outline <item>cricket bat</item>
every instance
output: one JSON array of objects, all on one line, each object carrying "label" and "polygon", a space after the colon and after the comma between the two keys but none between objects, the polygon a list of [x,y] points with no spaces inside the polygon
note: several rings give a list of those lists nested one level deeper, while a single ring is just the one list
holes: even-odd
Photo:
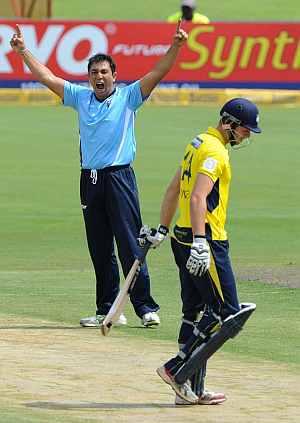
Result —
[{"label": "cricket bat", "polygon": [[145,246],[142,250],[140,257],[136,258],[130,270],[120,291],[109,311],[102,323],[100,327],[102,335],[104,336],[108,335],[109,332],[114,323],[118,320],[126,305],[129,299],[130,294],[132,290],[139,275],[141,267],[144,261],[151,244],[147,242]]}]

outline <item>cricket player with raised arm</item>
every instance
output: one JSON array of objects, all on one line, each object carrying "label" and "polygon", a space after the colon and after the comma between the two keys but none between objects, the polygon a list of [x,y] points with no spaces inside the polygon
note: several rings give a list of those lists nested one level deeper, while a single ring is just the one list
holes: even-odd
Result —
[{"label": "cricket player with raised arm", "polygon": [[160,224],[155,232],[146,226],[141,229],[139,240],[141,247],[146,238],[151,243],[153,248],[157,247],[166,237],[177,207],[179,208],[179,215],[171,237],[171,245],[175,260],[178,267],[181,286],[182,309],[183,317],[178,339],[179,353],[156,370],[158,374],[176,393],[175,403],[180,405],[201,404],[215,405],[226,401],[225,394],[206,391],[204,387],[204,380],[206,372],[206,361],[212,355],[230,338],[236,335],[255,309],[255,303],[239,304],[235,280],[228,253],[229,247],[225,226],[231,175],[228,146],[239,147],[248,143],[251,131],[260,134],[261,130],[258,125],[259,113],[255,104],[244,98],[234,98],[226,103],[220,110],[220,119],[216,127],[209,127],[207,131],[195,137],[186,147],[181,165],[168,187],[161,205]]},{"label": "cricket player with raised arm", "polygon": [[[111,56],[99,53],[88,60],[88,74],[90,88],[73,84],[57,76],[48,68],[39,62],[27,48],[20,27],[16,24],[16,31],[10,42],[12,49],[19,54],[37,80],[46,86],[61,98],[64,106],[69,106],[77,111],[79,122],[81,170],[80,188],[81,204],[85,225],[88,246],[96,277],[96,315],[81,319],[80,324],[86,327],[99,327],[105,318],[118,294],[120,281],[117,261],[114,252],[114,239],[117,245],[118,253],[124,276],[127,275],[140,251],[136,241],[142,224],[136,180],[132,164],[135,158],[136,146],[134,127],[136,111],[145,101],[159,82],[163,79],[173,66],[180,50],[188,38],[179,21],[170,46],[166,53],[147,74],[137,81],[124,87],[116,87],[116,64]],[[158,314],[159,307],[152,297],[150,291],[150,280],[146,263],[144,263],[130,296],[136,314],[141,320],[141,324],[146,327],[158,325],[160,321]],[[126,319],[123,313],[117,323],[126,325]]]}]

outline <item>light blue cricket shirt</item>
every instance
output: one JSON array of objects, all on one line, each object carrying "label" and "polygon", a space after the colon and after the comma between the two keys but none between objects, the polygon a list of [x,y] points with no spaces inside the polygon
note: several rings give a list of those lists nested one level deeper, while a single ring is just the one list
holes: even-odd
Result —
[{"label": "light blue cricket shirt", "polygon": [[73,108],[78,112],[80,141],[81,165],[82,169],[102,169],[109,166],[114,166],[130,164],[134,160],[136,151],[136,143],[134,131],[135,113],[138,108],[143,104],[143,100],[139,81],[123,87],[117,87],[113,94],[103,101],[98,101],[92,89],[74,84],[66,81],[64,85],[64,98],[63,102],[64,106],[69,106]]}]

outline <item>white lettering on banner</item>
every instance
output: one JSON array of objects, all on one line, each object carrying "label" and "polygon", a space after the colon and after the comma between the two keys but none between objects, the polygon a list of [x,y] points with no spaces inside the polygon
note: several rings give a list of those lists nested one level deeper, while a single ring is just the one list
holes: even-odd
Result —
[{"label": "white lettering on banner", "polygon": [[13,69],[12,68],[8,60],[7,59],[6,54],[11,51],[11,47],[9,43],[10,40],[14,32],[13,28],[7,25],[0,25],[0,72],[5,73],[11,73]]},{"label": "white lettering on banner", "polygon": [[[46,65],[51,55],[57,46],[56,57],[57,65],[65,72],[72,75],[85,75],[87,72],[87,61],[89,57],[97,53],[107,53],[108,49],[108,39],[103,30],[93,25],[79,25],[66,30],[65,24],[49,24],[40,38],[37,37],[37,27],[32,24],[20,24],[20,28],[24,36],[27,47],[42,64]],[[15,30],[13,26],[0,24],[0,73],[13,73],[14,71],[7,56],[11,49],[9,42]],[[74,51],[81,41],[89,41],[90,48],[85,57],[77,60],[74,56]],[[30,74],[28,67],[23,63],[24,73]]]},{"label": "white lettering on banner", "polygon": [[[98,53],[107,53],[108,47],[108,41],[104,32],[100,29],[91,25],[81,25],[69,30],[62,38],[57,49],[57,61],[62,70],[73,75],[81,75],[87,73],[87,59],[91,56]],[[90,51],[83,60],[76,60],[74,56],[74,50],[79,43],[85,40],[89,41],[90,45]]]},{"label": "white lettering on banner", "polygon": [[113,49],[112,54],[113,55],[118,54],[122,54],[126,56],[140,55],[147,56],[161,56],[165,54],[170,47],[170,45],[162,45],[160,44],[156,45],[136,44],[132,45],[126,44],[116,44]]},{"label": "white lettering on banner", "polygon": [[[32,53],[41,63],[46,65],[57,41],[63,32],[64,30],[64,25],[49,25],[39,42],[37,39],[36,28],[32,25],[20,25],[20,28],[23,34],[27,46]],[[26,73],[30,73],[30,71],[24,62],[24,70]]]}]

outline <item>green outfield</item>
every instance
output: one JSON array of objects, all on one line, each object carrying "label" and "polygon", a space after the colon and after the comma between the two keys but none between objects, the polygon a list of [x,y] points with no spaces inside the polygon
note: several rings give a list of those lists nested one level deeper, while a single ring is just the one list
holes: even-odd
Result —
[{"label": "green outfield", "polygon": [[[76,324],[80,317],[94,312],[94,279],[86,247],[78,193],[78,179],[79,173],[76,114],[61,107],[10,107],[0,109],[4,123],[2,127],[2,161],[0,182],[1,196],[1,283],[0,290],[1,312],[27,317],[41,318],[52,321]],[[249,269],[249,279],[257,281],[256,266],[265,268],[267,277],[293,269],[299,270],[299,236],[300,222],[297,207],[299,203],[300,181],[298,137],[295,127],[299,112],[297,108],[262,107],[261,115],[262,135],[256,136],[248,148],[232,152],[233,180],[228,229],[230,234],[232,259],[235,267]],[[160,201],[165,188],[181,157],[184,144],[208,124],[215,124],[218,109],[211,107],[151,107],[140,109],[137,122],[138,151],[135,166],[138,178],[144,221],[152,225],[158,224]],[[238,341],[229,344],[224,349],[246,357],[256,357],[300,365],[300,355],[295,353],[300,329],[297,307],[300,299],[300,291],[259,282],[239,281],[240,300],[258,303],[258,310],[249,323],[246,335],[241,336]],[[148,254],[154,293],[161,306],[162,325],[158,335],[161,340],[175,340],[180,313],[178,279],[167,242],[159,251]],[[137,336],[157,337],[156,331],[143,331],[126,327],[123,332]],[[127,312],[133,325],[139,323],[129,307]],[[283,336],[287,341],[279,348]]]},{"label": "green outfield", "polygon": [[[62,0],[53,0],[53,11],[54,17],[94,19],[107,20],[113,19],[126,20],[165,20],[169,15],[177,10],[181,0],[151,0],[151,7],[145,7],[145,3],[138,0],[112,0],[108,1],[90,0],[83,5],[82,0],[74,0],[70,1]],[[209,17],[213,21],[251,21],[262,20],[299,21],[300,17],[299,0],[290,0],[283,5],[282,0],[265,0],[262,2],[258,0],[248,1],[233,0],[226,2],[203,0],[199,0],[198,5],[198,11]]]},{"label": "green outfield", "polygon": [[[300,162],[298,125],[299,107],[279,106],[260,106],[262,134],[254,137],[251,145],[244,149],[230,152],[233,177],[227,227],[231,244],[231,257],[236,274],[240,301],[257,303],[257,309],[243,332],[210,360],[207,387],[224,391],[230,400],[220,407],[173,407],[174,395],[155,375],[155,368],[176,350],[177,333],[181,318],[179,281],[168,241],[148,255],[153,295],[161,307],[160,314],[162,323],[159,329],[143,329],[130,304],[125,308],[129,326],[113,329],[109,337],[103,338],[98,330],[80,328],[78,319],[95,313],[95,280],[87,249],[79,198],[79,154],[77,117],[72,110],[61,107],[0,105],[1,126],[0,207],[0,360],[1,364],[0,403],[0,423],[122,423],[148,423],[158,420],[165,423],[232,422],[299,423],[298,410],[300,362],[299,348],[300,330],[299,308],[300,296],[300,213]],[[149,105],[141,108],[136,120],[137,156],[134,166],[137,176],[144,223],[154,226],[158,224],[160,203],[167,184],[179,164],[185,144],[206,127],[217,123],[219,106],[162,107]],[[178,8],[179,0],[152,0],[147,7],[139,0],[88,0],[53,0],[53,17],[61,19],[128,20],[163,20]],[[299,0],[280,1],[274,0],[243,2],[236,0],[228,2],[199,0],[199,10],[213,21],[300,21]]]}]

